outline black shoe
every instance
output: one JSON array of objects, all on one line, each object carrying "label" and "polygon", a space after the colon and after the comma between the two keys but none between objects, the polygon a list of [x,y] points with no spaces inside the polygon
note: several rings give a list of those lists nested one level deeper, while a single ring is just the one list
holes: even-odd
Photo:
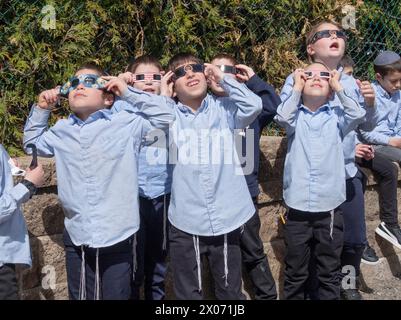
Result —
[{"label": "black shoe", "polygon": [[363,252],[361,262],[370,265],[375,265],[379,263],[379,259],[374,249],[367,244]]},{"label": "black shoe", "polygon": [[341,300],[363,300],[363,298],[359,291],[360,290],[354,289],[348,289],[344,290],[341,290]]},{"label": "black shoe", "polygon": [[401,249],[401,230],[399,226],[394,227],[390,227],[388,226],[383,222],[381,222],[379,226],[376,228],[375,232],[384,239],[388,241],[393,245],[400,249]]}]

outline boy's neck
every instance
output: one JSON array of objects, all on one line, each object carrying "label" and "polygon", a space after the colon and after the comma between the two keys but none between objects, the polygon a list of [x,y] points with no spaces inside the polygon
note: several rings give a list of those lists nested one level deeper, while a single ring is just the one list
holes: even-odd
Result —
[{"label": "boy's neck", "polygon": [[202,103],[202,102],[206,96],[206,94],[204,97],[193,99],[184,100],[180,100],[181,103],[188,107],[193,111],[196,112],[200,107]]},{"label": "boy's neck", "polygon": [[388,92],[385,88],[378,79],[377,82],[379,85],[383,90],[385,92],[391,97],[392,95],[392,93]]},{"label": "boy's neck", "polygon": [[322,106],[327,103],[328,100],[327,97],[312,97],[304,95],[302,96],[303,104],[303,105],[307,107],[310,111],[314,112],[320,108]]},{"label": "boy's neck", "polygon": [[325,60],[319,58],[315,58],[314,61],[316,62],[320,62],[326,65],[329,69],[330,70],[336,70],[338,67],[340,63],[341,59],[335,58],[331,59],[329,58]]}]

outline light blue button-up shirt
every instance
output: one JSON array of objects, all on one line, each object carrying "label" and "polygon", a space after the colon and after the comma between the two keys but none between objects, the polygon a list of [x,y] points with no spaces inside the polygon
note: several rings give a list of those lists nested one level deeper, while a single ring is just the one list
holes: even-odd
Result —
[{"label": "light blue button-up shirt", "polygon": [[60,120],[47,131],[47,123],[50,111],[33,106],[24,130],[24,147],[29,143],[36,144],[39,156],[50,157],[55,156],[58,185],[58,195],[65,213],[65,226],[74,244],[78,246],[83,244],[95,248],[110,246],[124,240],[136,232],[139,227],[137,169],[137,157],[142,140],[152,127],[167,130],[174,117],[171,107],[163,104],[163,100],[158,96],[134,89],[133,91],[127,90],[123,98],[130,103],[134,103],[142,115],[122,111],[113,115],[111,110],[103,109],[93,113],[84,122],[72,114],[68,119]]},{"label": "light blue button-up shirt", "polygon": [[[171,187],[172,167],[168,165],[168,150],[167,152],[168,136],[163,131],[159,130],[154,132],[156,137],[163,145],[160,147],[155,147],[155,145],[142,145],[138,157],[138,178],[139,196],[152,199],[171,192]],[[122,100],[118,100],[113,104],[112,111],[117,112],[124,110],[131,112],[135,111],[135,105],[130,104]]]},{"label": "light blue button-up shirt", "polygon": [[31,266],[31,258],[28,233],[24,218],[20,208],[21,204],[29,199],[29,190],[22,184],[14,185],[10,167],[8,163],[9,157],[1,144],[0,146],[0,231],[0,266],[8,263],[13,264],[22,264]]},{"label": "light blue button-up shirt", "polygon": [[362,141],[373,144],[388,145],[390,137],[401,137],[401,91],[399,90],[391,95],[377,82],[373,82],[373,86],[376,94],[376,106],[379,114],[375,128],[371,132],[360,130]]},{"label": "light blue button-up shirt", "polygon": [[194,235],[207,236],[215,236],[225,234],[238,228],[250,219],[255,210],[234,145],[234,129],[244,129],[254,121],[262,109],[261,99],[250,91],[244,84],[240,84],[230,76],[225,76],[220,84],[227,93],[229,97],[217,98],[207,94],[199,108],[195,113],[188,107],[180,103],[175,106],[176,119],[170,131],[170,139],[172,143],[169,150],[170,162],[174,162],[171,198],[169,209],[169,219],[172,225],[183,231]]},{"label": "light blue button-up shirt", "polygon": [[286,129],[288,144],[284,168],[283,185],[283,195],[286,205],[294,209],[309,212],[324,212],[332,210],[346,200],[344,156],[342,144],[343,137],[353,130],[363,120],[365,113],[354,100],[347,96],[343,90],[335,94],[342,106],[327,103],[314,112],[310,111],[307,107],[300,103],[301,99],[301,92],[294,91],[279,105],[275,119],[278,123]]},{"label": "light blue button-up shirt", "polygon": [[[346,95],[356,101],[359,105],[366,113],[365,118],[360,125],[360,128],[366,131],[372,130],[378,117],[377,108],[373,107],[365,107],[365,103],[355,79],[351,76],[342,73],[341,75],[340,82],[344,89]],[[346,179],[353,178],[356,174],[358,170],[355,164],[355,147],[357,143],[356,131],[352,131],[343,138],[343,145],[345,165],[346,175]],[[292,91],[294,81],[292,73],[287,78],[280,94],[280,97],[282,101],[286,100]],[[335,94],[329,102],[330,106],[341,106],[341,102],[338,100],[338,96]]]}]

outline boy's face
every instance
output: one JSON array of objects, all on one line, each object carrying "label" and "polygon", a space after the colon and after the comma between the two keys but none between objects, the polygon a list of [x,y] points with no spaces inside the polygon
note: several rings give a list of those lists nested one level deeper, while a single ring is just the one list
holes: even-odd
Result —
[{"label": "boy's face", "polygon": [[328,78],[322,77],[320,75],[320,71],[325,73],[329,72],[327,68],[321,64],[311,64],[304,70],[312,72],[312,75],[305,81],[305,85],[303,90],[303,94],[312,97],[328,97],[331,93],[331,91]]},{"label": "boy's face", "polygon": [[160,93],[161,88],[161,84],[160,80],[152,80],[153,75],[160,75],[161,70],[156,66],[152,64],[140,64],[136,67],[135,71],[135,75],[145,75],[144,80],[136,81],[134,82],[133,87],[139,89],[143,91],[148,92],[159,95]]},{"label": "boy's face", "polygon": [[344,66],[342,73],[346,74],[350,76],[354,75],[353,74],[353,67],[347,66],[345,68]]},{"label": "boy's face", "polygon": [[[105,94],[103,91],[95,88],[86,88],[81,82],[77,87],[69,92],[68,98],[70,107],[72,111],[78,115],[87,115],[102,109],[110,107],[113,103],[112,95]],[[75,76],[78,76],[82,74],[93,74],[97,75],[97,72],[95,70],[87,69],[82,69],[75,73]]]},{"label": "boy's face", "polygon": [[[174,91],[179,101],[184,102],[190,100],[202,99],[206,96],[207,90],[207,84],[205,74],[202,72],[193,72],[189,67],[184,76],[180,77],[174,81]],[[196,61],[188,61],[176,67],[178,68],[190,64],[196,64]]]},{"label": "boy's face", "polygon": [[[340,38],[333,32],[330,37],[324,37],[320,38],[315,42],[308,45],[307,50],[309,55],[324,62],[325,62],[329,59],[340,59],[343,57],[345,50],[345,40],[342,38]],[[322,31],[327,30],[332,30],[339,31],[340,29],[336,26],[330,23],[325,23],[320,25],[315,34]]]},{"label": "boy's face", "polygon": [[[219,84],[215,82],[210,80],[209,82],[208,80],[209,88],[211,89],[212,93],[216,95],[217,96],[224,96],[228,95],[226,93]],[[221,65],[234,66],[234,65],[230,60],[225,58],[220,58],[222,59],[215,59],[211,61],[211,64],[221,66]],[[226,75],[233,76],[231,77],[235,78],[235,75],[230,73],[226,73]]]},{"label": "boy's face", "polygon": [[395,71],[389,73],[383,77],[378,73],[377,72],[376,77],[381,86],[390,94],[392,94],[396,92],[401,89],[401,72]]}]

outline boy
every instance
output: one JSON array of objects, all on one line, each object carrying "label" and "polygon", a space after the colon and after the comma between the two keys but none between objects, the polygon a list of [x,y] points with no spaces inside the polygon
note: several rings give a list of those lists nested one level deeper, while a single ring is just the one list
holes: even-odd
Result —
[{"label": "boy", "polygon": [[[138,267],[135,273],[135,280],[133,284],[133,299],[139,299],[139,289],[144,281],[144,295],[146,300],[162,300],[165,296],[165,287],[164,282],[167,270],[166,258],[167,254],[167,211],[169,203],[171,186],[171,168],[168,164],[166,144],[162,148],[151,146],[142,146],[138,158],[138,179],[140,216],[141,224],[137,238],[137,247]],[[161,91],[162,67],[159,61],[154,57],[145,55],[137,58],[127,67],[127,71],[119,76],[135,88],[147,92],[159,95]],[[129,111],[135,106],[117,101],[113,106],[112,110],[118,112],[127,107]],[[161,131],[162,137],[158,137],[158,141],[166,141],[165,133]]]},{"label": "boy", "polygon": [[[374,145],[375,155],[372,166],[377,167],[377,159],[382,159],[381,162],[396,162],[401,163],[401,96],[400,92],[401,84],[401,58],[397,53],[390,51],[382,51],[376,58],[373,63],[377,81],[373,83],[376,94],[376,103],[379,114],[379,118],[374,129],[371,132],[361,131],[361,140],[367,143]],[[395,246],[401,249],[401,231],[398,221],[397,198],[397,190],[398,168],[391,163],[386,164],[388,175],[386,186],[379,187],[384,190],[380,191],[381,208],[380,212],[382,221],[375,231],[380,236]]]},{"label": "boy", "polygon": [[22,203],[28,201],[36,191],[36,187],[43,185],[43,170],[41,164],[32,170],[28,169],[23,181],[14,186],[9,162],[10,158],[1,144],[0,147],[0,243],[0,300],[18,300],[18,290],[15,269],[16,264],[31,266],[31,257],[29,243],[29,238],[23,215],[20,208]]},{"label": "boy", "polygon": [[[249,89],[256,94],[261,97],[263,109],[255,121],[252,122],[246,129],[244,133],[248,134],[249,138],[243,135],[241,139],[242,147],[242,152],[247,151],[246,142],[252,143],[253,154],[249,153],[245,154],[245,161],[242,167],[252,166],[248,174],[244,173],[249,191],[255,206],[256,211],[252,218],[245,223],[240,240],[242,258],[253,285],[254,289],[255,299],[260,300],[273,300],[277,299],[277,295],[275,283],[271,273],[270,268],[259,233],[260,231],[260,220],[257,206],[259,191],[258,175],[259,163],[259,143],[261,132],[273,119],[280,100],[273,87],[269,85],[257,76],[251,68],[242,64],[237,64],[235,60],[232,56],[225,54],[218,54],[212,59],[211,63],[221,68],[226,74],[235,78],[240,82],[244,82]],[[210,81],[209,86],[213,94],[222,98],[227,96],[226,92],[216,82]],[[249,160],[247,164],[246,159]]]},{"label": "boy", "polygon": [[[284,228],[287,247],[285,263],[284,299],[303,299],[312,247],[316,261],[316,274],[319,281],[319,299],[338,299],[340,292],[338,277],[340,270],[340,257],[343,241],[343,225],[341,212],[335,210],[345,199],[345,180],[344,157],[342,147],[342,138],[352,131],[363,118],[365,113],[354,100],[348,97],[339,81],[340,73],[335,70],[329,72],[328,68],[319,63],[313,63],[304,70],[298,68],[294,74],[294,87],[288,98],[278,107],[275,120],[286,129],[288,140],[288,147],[284,170],[283,194],[285,202],[289,209],[286,223]],[[341,104],[329,105],[330,88],[334,91]]]},{"label": "boy", "polygon": [[[341,266],[352,266],[357,276],[354,280],[355,285],[353,289],[342,290],[343,297],[347,299],[347,296],[358,299],[362,299],[356,286],[357,282],[361,258],[365,247],[367,243],[364,208],[364,195],[363,190],[364,180],[364,176],[361,170],[359,170],[355,163],[356,132],[352,130],[343,140],[343,147],[345,163],[346,179],[346,201],[341,205],[344,221],[344,245],[341,257]],[[330,70],[342,70],[340,63],[344,55],[347,36],[339,24],[331,21],[322,21],[312,26],[306,37],[306,41],[307,53],[310,61],[323,63]],[[372,130],[373,124],[376,120],[378,115],[375,106],[375,94],[371,84],[367,81],[360,81],[353,78],[342,73],[340,81],[347,95],[359,103],[360,107],[366,112],[365,121],[361,123],[360,127],[367,131]],[[290,75],[287,79],[280,96],[282,100],[286,99],[291,91],[293,84],[293,77]],[[328,102],[336,106],[342,106],[336,95]],[[319,299],[316,295],[312,299]],[[341,277],[346,274],[340,274]]]},{"label": "boy", "polygon": [[[158,96],[134,89],[128,89],[124,81],[115,77],[105,77],[103,71],[92,63],[79,68],[75,75],[63,88],[68,97],[69,105],[73,113],[67,119],[59,120],[54,126],[47,130],[47,122],[51,109],[60,97],[60,91],[56,89],[44,91],[39,96],[38,103],[33,106],[24,130],[24,146],[34,141],[40,155],[47,157],[55,156],[58,181],[58,194],[65,213],[65,232],[64,236],[69,294],[71,299],[129,299],[131,291],[131,283],[134,236],[139,227],[138,193],[136,165],[137,155],[143,138],[152,126],[161,129],[167,129],[169,124],[174,118],[170,107],[166,106]],[[130,114],[124,111],[114,115],[109,109],[114,101],[114,94],[135,105],[139,113]],[[105,85],[103,80],[109,80]]]},{"label": "boy", "polygon": [[[171,198],[169,210],[169,220],[171,225],[169,235],[171,264],[173,272],[175,294],[177,299],[202,299],[201,264],[201,257],[206,255],[215,283],[215,294],[217,299],[244,299],[241,289],[241,256],[239,243],[241,226],[255,214],[255,208],[246,186],[241,167],[235,165],[232,161],[237,155],[234,149],[234,129],[244,129],[254,121],[262,109],[261,99],[233,78],[226,75],[217,67],[210,64],[204,64],[191,54],[181,53],[171,58],[168,65],[167,80],[173,80],[173,93],[179,102],[175,107],[176,119],[170,132],[173,142],[170,146],[170,163],[175,155],[174,163]],[[223,101],[207,94],[207,79],[218,83],[227,93],[229,98]]]}]

